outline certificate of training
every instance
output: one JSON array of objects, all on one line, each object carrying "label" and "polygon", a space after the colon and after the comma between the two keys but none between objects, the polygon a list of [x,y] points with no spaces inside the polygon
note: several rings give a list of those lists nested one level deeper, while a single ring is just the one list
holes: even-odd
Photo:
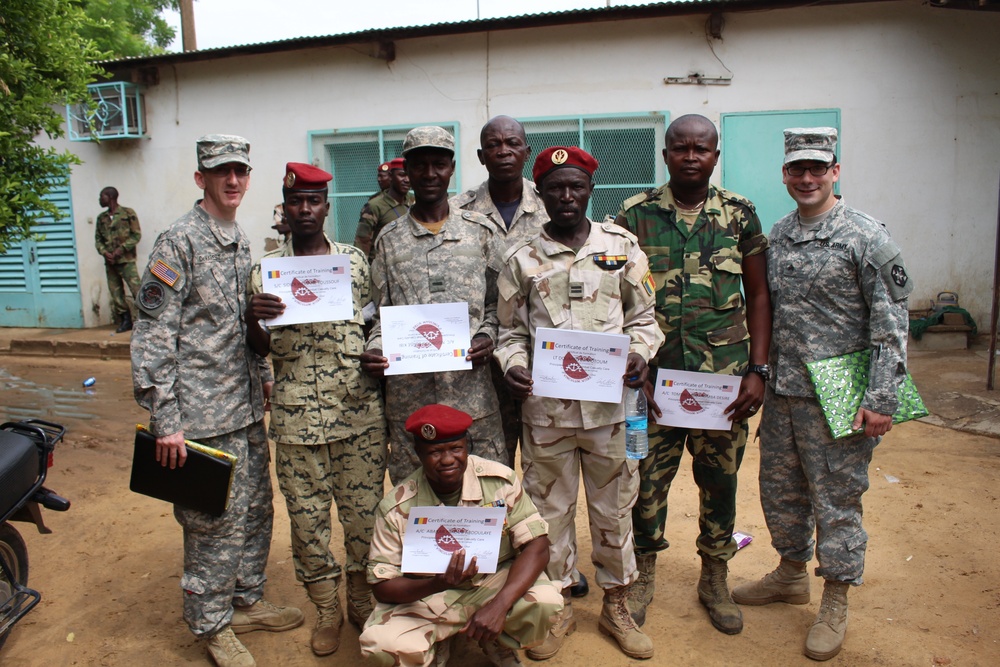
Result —
[{"label": "certificate of training", "polygon": [[265,258],[261,260],[263,292],[279,296],[286,307],[281,315],[266,322],[268,327],[303,323],[322,322],[351,319],[354,314],[350,259],[347,254]]},{"label": "certificate of training", "polygon": [[388,360],[389,366],[384,370],[385,375],[396,375],[448,371],[467,370],[472,368],[472,362],[466,360],[470,345],[470,332],[468,304],[464,302],[440,304],[420,304],[401,306],[385,306],[380,309],[383,354]]},{"label": "certificate of training", "polygon": [[659,368],[655,382],[654,399],[662,415],[655,419],[656,423],[666,426],[730,431],[733,423],[724,411],[737,397],[742,377],[701,372],[678,371]]},{"label": "certificate of training", "polygon": [[445,572],[453,553],[461,549],[465,550],[465,568],[475,555],[480,573],[496,573],[501,537],[506,515],[506,507],[454,507],[436,506],[431,507],[414,507],[410,510],[403,538],[403,549],[401,569],[404,573],[435,574]]},{"label": "certificate of training", "polygon": [[630,340],[629,335],[600,333],[538,327],[535,334],[531,374],[533,382],[532,395],[563,399],[618,403],[622,402],[623,377],[626,366]]}]

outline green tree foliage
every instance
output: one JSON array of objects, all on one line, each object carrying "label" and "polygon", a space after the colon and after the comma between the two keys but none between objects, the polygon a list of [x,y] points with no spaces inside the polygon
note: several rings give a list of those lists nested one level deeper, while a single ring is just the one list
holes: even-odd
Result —
[{"label": "green tree foliage", "polygon": [[175,31],[160,14],[164,9],[178,9],[178,0],[76,0],[82,7],[89,20],[81,26],[80,35],[93,41],[108,59],[150,55],[163,52],[175,37]]},{"label": "green tree foliage", "polygon": [[92,42],[81,35],[81,30],[88,20],[81,7],[67,0],[4,0],[0,5],[0,253],[5,252],[9,245],[28,236],[34,221],[47,215],[58,217],[59,213],[55,206],[44,198],[54,184],[67,176],[69,165],[80,162],[72,153],[39,146],[33,140],[43,133],[52,139],[64,135],[62,104],[88,100],[87,87],[102,71],[93,62],[101,54]]}]

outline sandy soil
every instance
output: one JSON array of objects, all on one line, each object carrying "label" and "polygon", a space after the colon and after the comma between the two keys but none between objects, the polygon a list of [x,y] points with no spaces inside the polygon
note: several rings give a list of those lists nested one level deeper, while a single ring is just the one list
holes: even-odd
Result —
[{"label": "sandy soil", "polygon": [[[70,433],[56,454],[48,485],[74,502],[70,512],[44,514],[53,534],[40,536],[30,524],[17,524],[28,544],[31,561],[30,584],[42,592],[43,600],[14,630],[0,656],[4,666],[210,664],[202,647],[188,632],[180,616],[181,533],[168,505],[128,491],[132,424],[145,418],[132,399],[128,362],[0,357],[1,418],[42,416],[66,423]],[[870,534],[865,586],[851,592],[850,628],[844,649],[833,665],[1000,665],[1000,562],[997,558],[1000,442],[919,423],[907,423],[894,429],[876,451],[866,503],[866,526]],[[658,559],[658,590],[644,629],[653,636],[657,654],[648,664],[723,665],[813,665],[801,654],[804,637],[818,607],[820,583],[813,582],[813,602],[804,606],[777,605],[744,609],[745,632],[732,638],[714,631],[697,600],[696,491],[687,472],[675,485],[669,533],[673,546]],[[253,633],[243,638],[261,666],[360,664],[355,629],[345,624],[341,649],[331,658],[316,659],[307,648],[314,612],[293,576],[285,508],[279,494],[275,499],[275,525],[267,597],[277,603],[301,605],[307,615],[307,626],[283,634]],[[731,563],[731,583],[757,578],[776,565],[757,496],[758,449],[751,444],[743,466],[738,529],[756,537]],[[631,663],[596,629],[601,595],[593,592],[575,605],[580,628],[549,665],[600,664],[605,667]],[[478,649],[458,646],[451,665],[486,665]],[[581,570],[592,576],[588,544],[581,544]],[[89,375],[98,378],[92,394],[85,393],[80,382]],[[582,507],[577,531],[587,535]]]}]

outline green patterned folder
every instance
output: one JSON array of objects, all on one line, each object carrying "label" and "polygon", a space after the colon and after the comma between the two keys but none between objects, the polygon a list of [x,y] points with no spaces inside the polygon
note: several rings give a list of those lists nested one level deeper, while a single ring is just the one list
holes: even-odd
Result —
[{"label": "green patterned folder", "polygon": [[[810,362],[806,364],[815,387],[816,394],[834,438],[843,438],[861,431],[853,431],[851,427],[867,389],[871,350],[867,349],[844,355]],[[894,424],[929,415],[911,377],[908,373],[896,392],[899,404],[893,419]]]}]

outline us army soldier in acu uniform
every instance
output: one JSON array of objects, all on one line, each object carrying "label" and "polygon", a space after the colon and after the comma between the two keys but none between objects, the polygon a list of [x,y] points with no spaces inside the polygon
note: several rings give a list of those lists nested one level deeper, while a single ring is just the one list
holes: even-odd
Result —
[{"label": "us army soldier in acu uniform", "polygon": [[329,550],[332,505],[335,500],[345,539],[348,618],[360,628],[373,608],[366,576],[367,556],[370,543],[374,508],[381,498],[386,464],[386,427],[378,382],[361,371],[360,354],[364,347],[362,308],[371,302],[371,283],[367,257],[356,247],[331,241],[323,231],[329,208],[327,184],[333,175],[305,163],[287,163],[283,187],[285,218],[291,229],[291,241],[264,257],[292,257],[316,255],[345,255],[349,258],[353,300],[353,318],[345,320],[285,325],[265,328],[260,321],[278,317],[286,308],[279,297],[263,292],[261,265],[255,264],[251,278],[252,295],[246,317],[251,345],[261,355],[271,354],[276,381],[271,396],[270,436],[276,443],[276,472],[290,517],[293,560],[297,579],[303,583],[318,612],[310,646],[317,655],[329,655],[338,649],[343,614],[339,605],[338,585],[343,571]]},{"label": "us army soldier in acu uniform", "polygon": [[[892,416],[898,407],[897,388],[906,375],[907,297],[913,289],[898,247],[882,223],[850,207],[832,191],[842,169],[836,158],[837,129],[823,127],[786,129],[783,181],[798,208],[777,222],[771,232],[768,254],[768,278],[774,309],[774,340],[769,354],[774,375],[768,385],[760,429],[760,497],[772,542],[780,557],[780,566],[761,580],[735,587],[733,597],[739,604],[760,605],[775,602],[807,604],[811,597],[806,566],[815,553],[820,564],[815,573],[825,580],[821,607],[806,639],[804,654],[815,660],[829,660],[840,651],[847,631],[847,588],[862,584],[867,535],[862,525],[862,496],[869,486],[868,469],[875,446],[892,425]],[[870,349],[869,385],[853,424],[856,434],[833,440],[805,363]]]},{"label": "us army soldier in acu uniform", "polygon": [[141,238],[141,231],[138,219],[134,209],[118,205],[118,190],[113,187],[106,187],[100,193],[99,204],[107,209],[100,213],[96,221],[95,240],[97,250],[104,258],[113,320],[119,323],[116,334],[132,329],[133,318],[126,301],[123,285],[127,287],[133,299],[136,297],[139,286],[139,278],[136,266],[136,248]]},{"label": "us army soldier in acu uniform", "polygon": [[[641,624],[654,595],[656,554],[667,547],[666,528],[669,490],[686,447],[691,454],[694,480],[699,488],[699,535],[696,545],[703,564],[697,592],[715,628],[730,635],[742,631],[742,614],[729,595],[726,564],[736,551],[733,535],[736,513],[737,476],[748,435],[748,418],[762,405],[767,368],[771,313],[766,280],[766,239],[751,201],[709,183],[719,156],[717,131],[709,118],[685,114],[667,128],[663,155],[670,177],[668,184],[626,200],[617,221],[634,233],[648,256],[656,287],[656,318],[667,339],[650,368],[651,381],[659,368],[743,376],[736,399],[726,408],[733,425],[729,430],[685,429],[649,424],[649,456],[640,462],[641,491],[633,510],[636,558],[640,576],[630,592],[630,609]],[[658,415],[659,409],[651,399],[649,408]]]},{"label": "us army soldier in acu uniform", "polygon": [[300,626],[304,617],[298,609],[277,607],[263,599],[264,572],[269,552],[273,516],[268,447],[263,423],[264,409],[260,359],[247,344],[243,316],[251,267],[250,244],[235,217],[249,182],[249,143],[243,138],[230,135],[206,135],[197,141],[198,170],[193,177],[205,196],[157,238],[137,298],[139,314],[132,340],[132,372],[136,401],[150,412],[149,429],[156,438],[156,458],[163,466],[183,466],[186,459],[185,437],[237,456],[228,508],[219,518],[175,505],[174,514],[184,531],[183,611],[185,621],[196,636],[207,640],[209,654],[220,667],[255,665],[253,658],[234,634],[258,630],[283,631]]}]

